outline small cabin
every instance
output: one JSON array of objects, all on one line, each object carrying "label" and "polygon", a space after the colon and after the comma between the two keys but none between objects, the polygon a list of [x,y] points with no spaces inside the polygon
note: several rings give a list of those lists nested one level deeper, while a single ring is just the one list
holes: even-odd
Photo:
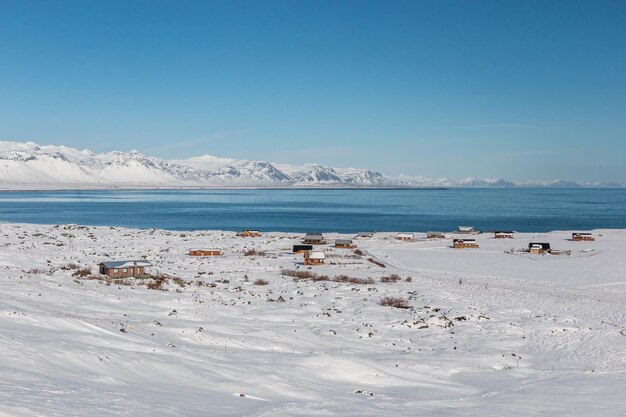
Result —
[{"label": "small cabin", "polygon": [[581,232],[576,232],[572,233],[572,240],[575,241],[594,241],[595,239],[591,233]]},{"label": "small cabin", "polygon": [[261,235],[260,231],[256,230],[252,230],[246,229],[237,234],[239,235],[237,236],[244,237],[260,237]]},{"label": "small cabin", "polygon": [[311,245],[293,245],[293,247],[292,252],[296,254],[304,253],[309,251],[313,250],[313,246]]},{"label": "small cabin", "polygon": [[530,242],[528,248],[528,252],[534,254],[552,253],[551,252],[551,250],[550,243],[544,243]]},{"label": "small cabin", "polygon": [[350,239],[336,239],[335,242],[335,247],[338,248],[356,248],[356,245],[354,245],[352,240]]},{"label": "small cabin", "polygon": [[153,266],[152,264],[145,260],[128,260],[124,261],[119,261],[103,262],[98,265],[100,274],[106,275],[112,278],[119,278],[136,277],[145,275],[145,268]]},{"label": "small cabin", "polygon": [[475,239],[453,239],[453,248],[457,249],[470,248],[479,248],[479,246],[476,242]]},{"label": "small cabin", "polygon": [[442,232],[438,232],[428,231],[426,235],[428,239],[443,239],[445,238],[445,234]]},{"label": "small cabin", "polygon": [[495,231],[494,234],[494,238],[499,239],[512,239],[514,234],[514,232],[512,231]]},{"label": "small cabin", "polygon": [[398,233],[395,238],[396,240],[407,241],[413,241],[414,239],[414,234],[412,233]]},{"label": "small cabin", "polygon": [[221,249],[217,248],[210,248],[206,249],[190,249],[188,255],[191,256],[221,256],[223,253]]},{"label": "small cabin", "polygon": [[458,226],[458,230],[457,232],[461,234],[475,234],[476,232],[473,226]]},{"label": "small cabin", "polygon": [[327,243],[324,240],[322,233],[306,233],[302,243],[314,245],[319,244],[323,244]]},{"label": "small cabin", "polygon": [[372,232],[358,232],[356,236],[356,238],[370,238],[374,236],[374,233]]},{"label": "small cabin", "polygon": [[304,264],[307,265],[318,265],[323,264],[326,257],[324,252],[322,251],[308,251],[304,253]]}]

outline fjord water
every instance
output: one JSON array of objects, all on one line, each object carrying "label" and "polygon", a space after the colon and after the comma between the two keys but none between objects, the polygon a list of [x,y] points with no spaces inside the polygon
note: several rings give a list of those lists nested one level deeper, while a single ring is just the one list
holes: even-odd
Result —
[{"label": "fjord water", "polygon": [[296,189],[215,190],[67,191],[0,192],[0,221],[17,223],[102,225],[179,230],[217,229],[234,231],[249,228],[271,231],[299,232],[312,231],[353,233],[359,231],[401,231],[454,230],[460,225],[471,225],[480,230],[509,229],[519,231],[584,230],[602,228],[626,228],[626,189],[456,189]]}]

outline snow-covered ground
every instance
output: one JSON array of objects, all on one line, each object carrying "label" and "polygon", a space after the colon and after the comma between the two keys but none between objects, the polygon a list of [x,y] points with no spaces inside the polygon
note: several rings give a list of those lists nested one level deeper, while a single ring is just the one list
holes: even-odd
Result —
[{"label": "snow-covered ground", "polygon": [[[513,240],[494,240],[490,234],[476,235],[480,249],[450,249],[451,239],[427,241],[399,242],[389,233],[355,241],[363,255],[322,245],[328,257],[324,266],[304,267],[301,255],[291,255],[291,248],[303,235],[270,232],[259,238],[241,238],[228,231],[178,232],[101,227],[0,224],[0,416],[579,416],[624,416],[626,405],[626,230],[595,230],[596,242],[570,242],[570,233],[517,234]],[[149,281],[108,282],[95,274],[97,262],[144,257],[154,263],[151,273],[175,276],[159,289],[148,289]],[[532,241],[549,241],[555,249],[572,250],[571,256],[531,255],[521,252]],[[218,246],[226,252],[222,257],[194,258],[184,255],[188,249]],[[327,275],[329,280],[312,281],[281,275],[281,269]],[[382,297],[402,297],[411,308],[403,309],[380,305]],[[94,276],[79,277],[76,271],[91,267]],[[244,256],[252,248],[265,254]],[[346,235],[327,235],[328,242]],[[258,279],[269,281],[268,285],[254,284]]]}]

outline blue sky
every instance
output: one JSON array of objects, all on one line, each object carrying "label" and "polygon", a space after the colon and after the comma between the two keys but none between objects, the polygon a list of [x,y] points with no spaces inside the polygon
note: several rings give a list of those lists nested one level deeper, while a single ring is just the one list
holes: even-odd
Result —
[{"label": "blue sky", "polygon": [[136,149],[162,158],[180,158],[202,154],[295,163],[318,162],[331,165],[367,167],[388,173],[438,177],[500,176],[515,180],[550,178],[626,181],[626,1],[226,1],[58,1],[0,0],[0,140],[30,140],[43,144],[60,144],[99,151]]}]

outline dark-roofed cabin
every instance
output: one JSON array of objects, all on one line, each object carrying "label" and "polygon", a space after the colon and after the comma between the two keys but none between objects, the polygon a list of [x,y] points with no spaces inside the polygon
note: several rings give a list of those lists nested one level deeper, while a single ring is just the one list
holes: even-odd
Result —
[{"label": "dark-roofed cabin", "polygon": [[322,251],[308,251],[304,253],[304,264],[307,265],[319,265],[323,264],[326,257],[324,252]]},{"label": "dark-roofed cabin", "polygon": [[594,241],[595,239],[591,233],[581,232],[576,232],[572,233],[572,240],[575,241]]},{"label": "dark-roofed cabin", "polygon": [[442,232],[437,232],[429,231],[431,232],[427,232],[427,238],[430,239],[443,239],[445,238],[445,234]]},{"label": "dark-roofed cabin", "polygon": [[130,260],[126,261],[119,261],[103,262],[99,264],[99,273],[110,277],[111,278],[119,278],[136,277],[145,275],[145,268],[153,265],[149,262],[144,260]]},{"label": "dark-roofed cabin", "polygon": [[374,236],[374,233],[372,232],[358,232],[356,236],[356,238],[370,238]]},{"label": "dark-roofed cabin", "polygon": [[260,231],[256,230],[244,229],[246,230],[244,230],[238,234],[238,236],[243,237],[260,237],[261,235]]},{"label": "dark-roofed cabin", "polygon": [[314,245],[319,244],[323,244],[327,243],[324,240],[322,233],[306,233],[305,237],[304,238],[303,243],[308,244]]},{"label": "dark-roofed cabin", "polygon": [[336,239],[335,242],[335,247],[338,248],[354,248],[356,247],[351,239]]},{"label": "dark-roofed cabin", "polygon": [[512,239],[514,234],[514,232],[512,231],[495,231],[494,233],[494,237],[497,239]]},{"label": "dark-roofed cabin", "polygon": [[293,245],[292,253],[304,253],[313,250],[313,246],[311,245]]},{"label": "dark-roofed cabin", "polygon": [[210,248],[208,249],[193,249],[189,250],[189,256],[219,256],[223,254],[220,248]]},{"label": "dark-roofed cabin", "polygon": [[453,246],[455,249],[470,248],[479,248],[479,244],[476,244],[475,239],[453,239]]},{"label": "dark-roofed cabin", "polygon": [[550,243],[543,243],[531,242],[528,247],[529,249],[528,248],[529,253],[536,254],[550,253],[551,251]]}]

